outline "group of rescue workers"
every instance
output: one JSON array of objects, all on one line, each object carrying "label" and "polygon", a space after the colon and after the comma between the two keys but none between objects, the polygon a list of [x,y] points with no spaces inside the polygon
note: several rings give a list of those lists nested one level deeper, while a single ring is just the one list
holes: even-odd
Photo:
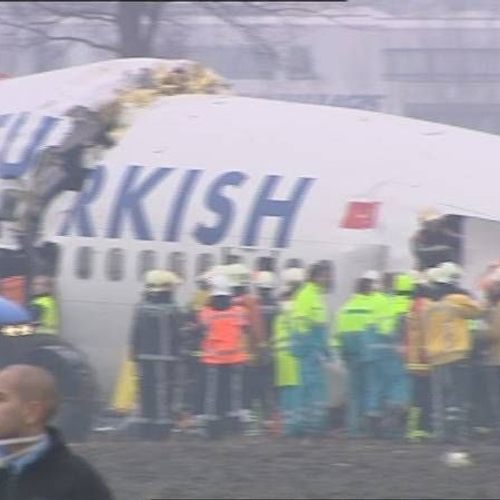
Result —
[{"label": "group of rescue workers", "polygon": [[[500,440],[500,266],[483,281],[484,297],[478,300],[461,287],[462,270],[456,262],[460,259],[460,235],[445,225],[441,216],[432,210],[421,214],[421,227],[411,240],[417,270],[406,273],[384,273],[370,271],[357,278],[352,295],[331,319],[326,300],[335,280],[329,261],[319,261],[306,270],[295,260],[278,276],[265,266],[253,274],[238,260],[212,268],[197,279],[198,288],[187,308],[178,307],[175,292],[180,280],[173,272],[157,269],[146,272],[143,299],[137,304],[130,339],[130,357],[138,371],[137,412],[133,417],[142,438],[155,440],[165,438],[175,429],[216,438],[227,434],[269,431],[286,436],[321,436],[331,428],[331,372],[337,370],[347,374],[347,391],[343,415],[337,413],[336,429],[344,424],[349,437],[361,437],[460,442],[479,430]],[[50,277],[36,277],[30,307],[41,334],[56,332],[58,317]]]},{"label": "group of rescue workers", "polygon": [[[472,356],[479,344],[490,352],[482,361],[480,376],[485,377],[487,393],[479,404],[483,406],[481,426],[497,431],[500,423],[500,274],[492,279],[484,303],[476,301],[460,287],[461,270],[455,263],[447,262],[421,273],[381,275],[373,270],[359,278],[352,296],[338,312],[331,329],[324,296],[332,281],[331,267],[321,262],[311,266],[308,277],[302,268],[289,268],[284,273],[285,288],[278,298],[273,295],[273,274],[267,271],[258,272],[254,279],[255,293],[250,290],[250,276],[242,264],[221,266],[202,278],[188,318],[176,307],[173,293],[177,277],[168,271],[154,270],[147,274],[144,300],[138,305],[131,340],[133,359],[139,368],[140,394],[140,415],[138,419],[143,437],[154,439],[164,437],[189,414],[189,423],[199,431],[215,437],[227,432],[254,431],[257,417],[286,436],[320,435],[328,429],[328,400],[325,364],[343,361],[348,373],[346,425],[349,436],[358,437],[460,440],[469,434],[472,412]],[[482,318],[482,323],[469,323]]]},{"label": "group of rescue workers", "polygon": [[[365,437],[458,442],[470,436],[473,429],[486,428],[496,437],[500,437],[500,272],[490,278],[482,302],[460,287],[462,269],[450,258],[456,246],[439,242],[438,216],[432,213],[424,215],[422,228],[412,241],[419,269],[408,274],[367,272],[356,281],[354,293],[335,315],[332,326],[325,299],[334,280],[333,271],[327,261],[316,262],[308,271],[295,264],[281,274],[282,290],[277,294],[277,275],[266,269],[253,274],[240,262],[215,267],[197,279],[198,289],[186,312],[179,310],[174,297],[179,278],[167,270],[150,270],[146,275],[144,296],[136,310],[131,336],[131,356],[138,369],[140,401],[136,419],[142,438],[159,439],[180,428],[211,437],[240,432],[251,433],[266,429],[287,436],[321,436],[329,429],[327,366],[344,366],[347,372],[347,394],[345,408],[345,426],[350,438]],[[444,237],[449,241],[460,236],[448,232]],[[472,384],[481,386],[472,392]]]},{"label": "group of rescue workers", "polygon": [[257,412],[263,421],[272,422],[278,409],[286,434],[299,434],[307,430],[322,431],[325,421],[325,391],[322,361],[332,358],[328,343],[327,312],[324,296],[330,285],[331,269],[328,263],[320,262],[312,266],[307,281],[303,268],[288,268],[283,275],[286,287],[279,298],[273,295],[275,277],[271,271],[261,271],[254,277],[255,295],[250,289],[250,274],[241,262],[217,267],[198,279],[199,287],[187,315],[176,306],[173,293],[178,278],[169,271],[153,270],[147,273],[144,300],[138,305],[131,337],[131,350],[139,371],[141,410],[139,421],[143,437],[156,439],[169,433],[173,425],[187,410],[197,430],[214,437],[233,432],[254,430]]}]

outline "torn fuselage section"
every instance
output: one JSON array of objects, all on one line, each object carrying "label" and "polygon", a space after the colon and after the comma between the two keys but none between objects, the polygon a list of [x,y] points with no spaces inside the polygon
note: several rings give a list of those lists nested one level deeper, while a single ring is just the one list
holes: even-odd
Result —
[{"label": "torn fuselage section", "polygon": [[0,240],[4,243],[0,251],[0,278],[8,278],[12,276],[24,276],[26,281],[26,299],[30,296],[31,283],[37,274],[53,276],[57,273],[59,252],[56,243],[44,241],[42,229],[45,215],[52,202],[65,191],[81,191],[88,175],[98,160],[98,156],[113,146],[115,142],[107,134],[113,124],[102,121],[98,113],[82,106],[74,106],[62,119],[65,130],[60,140],[37,151],[24,176],[17,178],[2,178],[0,193]]}]

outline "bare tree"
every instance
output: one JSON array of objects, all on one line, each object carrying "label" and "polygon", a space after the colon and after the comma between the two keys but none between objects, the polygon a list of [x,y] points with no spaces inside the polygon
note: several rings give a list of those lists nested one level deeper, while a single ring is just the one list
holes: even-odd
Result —
[{"label": "bare tree", "polygon": [[[25,39],[36,40],[36,44],[45,43],[74,42],[98,49],[118,57],[154,56],[155,48],[155,40],[160,26],[164,29],[169,22],[175,25],[175,15],[184,12],[215,16],[240,32],[251,42],[259,45],[265,50],[272,51],[272,45],[253,28],[237,22],[238,15],[260,15],[313,14],[326,11],[327,7],[334,2],[237,2],[116,2],[0,2],[0,33],[11,35],[13,31]],[[97,31],[102,35],[96,39],[94,35]]]},{"label": "bare tree", "polygon": [[[0,2],[0,28],[5,35],[14,30],[23,35],[48,43],[71,42],[78,43],[104,51],[119,57],[151,56],[155,37],[160,23],[161,15],[165,2],[146,2],[141,2]],[[95,40],[91,34],[97,29],[103,33],[109,33],[106,40]],[[73,31],[74,23],[80,23],[90,35],[80,34],[81,30]]]},{"label": "bare tree", "polygon": [[279,42],[269,32],[255,24],[248,25],[242,19],[246,16],[296,16],[321,15],[334,21],[345,13],[346,7],[338,2],[136,2],[0,2],[0,47],[5,42],[14,48],[29,49],[36,54],[34,69],[40,71],[64,65],[63,54],[77,44],[89,47],[112,57],[147,57],[169,52],[163,48],[159,51],[158,36],[161,29],[163,40],[174,28],[183,33],[187,27],[179,20],[188,16],[213,16],[235,31],[236,36],[243,38],[259,52],[264,53],[275,66],[280,63]]}]

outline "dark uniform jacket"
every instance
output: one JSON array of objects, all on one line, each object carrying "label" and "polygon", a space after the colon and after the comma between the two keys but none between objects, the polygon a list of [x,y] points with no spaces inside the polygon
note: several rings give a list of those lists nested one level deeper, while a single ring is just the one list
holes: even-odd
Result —
[{"label": "dark uniform jacket", "polygon": [[137,360],[137,356],[148,355],[179,356],[182,348],[181,325],[182,321],[181,314],[177,307],[172,304],[165,304],[149,302],[143,302],[137,306],[131,340],[133,356]]},{"label": "dark uniform jacket", "polygon": [[451,261],[458,263],[459,259],[459,239],[452,233],[445,229],[441,229],[437,231],[430,231],[426,229],[420,229],[413,237],[411,241],[412,250],[418,262],[417,268],[421,271],[425,270],[429,268],[436,267],[445,262]]},{"label": "dark uniform jacket", "polygon": [[26,465],[19,473],[15,473],[13,469],[8,467],[0,469],[0,499],[5,500],[112,500],[113,497],[102,479],[92,467],[84,460],[70,451],[65,444],[56,429],[48,429],[51,442],[49,448],[35,461]]}]

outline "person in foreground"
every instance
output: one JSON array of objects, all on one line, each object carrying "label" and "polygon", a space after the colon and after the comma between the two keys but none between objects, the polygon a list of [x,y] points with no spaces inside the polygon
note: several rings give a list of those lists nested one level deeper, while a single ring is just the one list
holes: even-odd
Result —
[{"label": "person in foreground", "polygon": [[50,373],[41,368],[27,365],[11,365],[0,371],[0,499],[6,500],[112,500],[113,497],[102,479],[90,465],[69,450],[57,430],[49,425],[58,408],[58,396],[55,380]]}]

